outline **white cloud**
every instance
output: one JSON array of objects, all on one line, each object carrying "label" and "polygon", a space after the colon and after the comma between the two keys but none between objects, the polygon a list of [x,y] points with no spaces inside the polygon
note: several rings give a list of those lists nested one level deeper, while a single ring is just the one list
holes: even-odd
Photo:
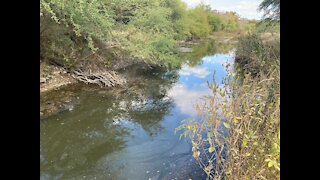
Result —
[{"label": "white cloud", "polygon": [[[203,61],[209,63],[218,63],[224,65],[226,65],[228,63],[232,64],[234,59],[234,57],[230,54],[231,55],[218,54],[217,55],[211,56],[206,56],[202,58]],[[227,56],[225,57],[220,57],[222,56]]]},{"label": "white cloud", "polygon": [[195,76],[199,78],[204,78],[211,73],[207,70],[207,68],[191,67],[187,65],[183,65],[182,68],[179,73],[181,75],[188,76],[193,75],[191,76]]},{"label": "white cloud", "polygon": [[208,88],[203,88],[196,90],[190,90],[181,84],[178,84],[174,86],[169,90],[168,95],[169,97],[173,98],[177,106],[183,114],[189,115],[192,116],[196,115],[195,106],[195,105],[200,103],[204,101],[203,100],[202,97],[209,94],[210,93],[210,89]]},{"label": "white cloud", "polygon": [[[198,105],[202,105],[206,102],[208,103],[207,99],[204,98],[205,96],[212,95],[212,91],[209,88],[206,83],[201,83],[197,89],[189,89],[183,85],[181,84],[177,84],[171,88],[168,92],[168,96],[172,98],[179,109],[180,109],[181,113],[192,116],[194,116],[197,114],[195,106]],[[225,97],[222,97],[218,94],[217,93],[217,99],[218,97],[221,101],[229,98]],[[225,87],[225,86],[221,84],[217,86],[223,89],[225,88],[229,91],[228,87]]]},{"label": "white cloud", "polygon": [[[222,11],[234,11],[242,17],[250,19],[261,19],[263,13],[257,11],[259,4],[263,1],[261,0],[204,0],[205,3],[208,4],[214,9]],[[199,4],[200,4],[201,0],[181,0],[184,1],[188,6],[189,7],[194,7]]]},{"label": "white cloud", "polygon": [[[251,18],[249,19],[261,17],[262,13],[258,12],[257,10],[259,6],[259,2],[255,1],[241,1],[235,6],[234,11],[235,11],[240,15],[242,15],[244,17]],[[230,9],[232,9],[231,7]]]}]

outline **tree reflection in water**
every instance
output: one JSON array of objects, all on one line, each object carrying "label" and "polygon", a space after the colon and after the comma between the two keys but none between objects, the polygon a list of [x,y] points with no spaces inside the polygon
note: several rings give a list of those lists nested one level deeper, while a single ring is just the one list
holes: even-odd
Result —
[{"label": "tree reflection in water", "polygon": [[140,71],[136,71],[135,80],[125,88],[119,88],[112,90],[99,90],[95,88],[89,88],[85,86],[80,86],[68,89],[79,95],[79,101],[75,106],[74,110],[70,111],[65,111],[42,120],[40,124],[41,126],[41,158],[40,165],[43,178],[46,172],[50,172],[50,176],[57,177],[62,173],[62,177],[66,177],[77,172],[87,172],[96,168],[97,162],[105,157],[109,154],[118,153],[127,146],[127,142],[131,135],[130,133],[138,126],[141,126],[150,139],[162,130],[161,121],[164,116],[168,114],[173,104],[172,100],[167,95],[167,91],[177,79],[177,71],[167,71],[161,68],[145,69],[141,67]]}]

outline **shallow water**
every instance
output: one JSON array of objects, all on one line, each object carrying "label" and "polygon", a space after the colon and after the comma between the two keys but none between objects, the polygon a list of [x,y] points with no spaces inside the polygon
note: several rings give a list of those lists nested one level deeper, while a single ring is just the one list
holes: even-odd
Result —
[{"label": "shallow water", "polygon": [[151,70],[144,70],[135,73],[144,81],[138,81],[125,89],[111,90],[92,89],[81,86],[64,91],[71,91],[78,98],[62,112],[48,117],[40,121],[40,179],[130,179],[136,180],[148,179],[205,179],[205,175],[193,159],[190,142],[186,139],[179,140],[179,134],[173,131],[181,124],[181,120],[197,116],[194,105],[203,101],[202,96],[211,94],[206,82],[212,82],[213,72],[216,71],[215,78],[218,83],[222,83],[222,78],[226,76],[226,71],[223,65],[233,61],[233,53],[217,54],[200,58],[197,63],[192,62],[193,66],[183,65],[181,69],[173,71]]}]

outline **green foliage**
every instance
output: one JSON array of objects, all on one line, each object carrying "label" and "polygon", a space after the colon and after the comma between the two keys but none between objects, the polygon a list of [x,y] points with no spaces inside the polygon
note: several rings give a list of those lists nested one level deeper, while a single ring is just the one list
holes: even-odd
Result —
[{"label": "green foliage", "polygon": [[87,1],[83,0],[40,0],[40,53],[41,59],[50,61],[65,67],[71,68],[83,60],[102,61],[109,66],[113,64],[118,59],[126,61],[144,61],[153,64],[168,66],[178,66],[179,62],[177,52],[177,42],[187,40],[202,39],[208,37],[212,31],[226,30],[231,31],[239,29],[239,18],[234,12],[222,13],[214,13],[209,7],[202,4],[192,9],[187,9],[187,5],[180,0],[134,0],[130,1],[124,0],[91,0]]},{"label": "green foliage", "polygon": [[129,23],[140,29],[144,31],[150,31],[154,33],[170,33],[172,30],[172,25],[170,21],[168,21],[168,19],[172,13],[170,9],[165,7],[157,6],[153,8],[145,7],[138,10],[136,15],[132,21]]},{"label": "green foliage", "polygon": [[264,20],[260,21],[260,22],[256,24],[256,32],[260,33],[264,32],[279,33],[280,33],[280,22],[275,21]]},{"label": "green foliage", "polygon": [[154,64],[169,65],[176,64],[175,50],[176,44],[175,39],[180,39],[185,38],[188,34],[185,21],[187,16],[185,4],[178,0],[174,1],[158,0],[154,1],[142,0],[136,0],[132,1],[120,0],[116,2],[112,0],[94,1],[72,0],[68,1],[56,0],[49,1],[45,0],[41,0],[40,5],[40,15],[41,47],[40,45],[42,59],[49,59],[61,65],[67,65],[72,66],[76,61],[88,56],[92,53],[98,57],[110,61],[108,57],[104,57],[103,51],[110,51],[112,56],[112,54],[127,54],[126,59],[131,60],[140,59]]},{"label": "green foliage", "polygon": [[70,27],[71,30],[79,37],[83,36],[87,41],[90,49],[94,50],[92,38],[93,36],[101,38],[104,38],[114,23],[113,20],[103,4],[96,0],[93,0],[89,2],[82,0],[70,0],[66,1],[62,0],[50,0],[52,1],[40,0],[40,12],[42,16],[50,16],[57,24],[62,24],[66,27]]},{"label": "green foliage", "polygon": [[236,60],[237,64],[241,70],[252,73],[250,75],[256,76],[262,72],[266,74],[270,71],[270,68],[279,67],[280,63],[280,40],[268,41],[264,42],[262,38],[257,34],[250,34],[247,36],[239,38],[237,46],[236,55]]},{"label": "green foliage", "polygon": [[210,14],[208,18],[209,24],[213,27],[213,31],[220,31],[222,28],[222,23],[221,19],[217,16],[215,16],[211,14]]},{"label": "green foliage", "polygon": [[212,14],[213,16],[218,17],[221,23],[221,30],[232,32],[231,31],[239,30],[240,28],[240,19],[238,15],[234,12],[221,12],[213,11]]},{"label": "green foliage", "polygon": [[170,19],[171,18],[172,20],[174,33],[174,39],[180,40],[184,40],[189,34],[187,11],[187,7],[186,4],[179,0],[166,0],[166,6],[170,8],[172,11]]},{"label": "green foliage", "polygon": [[239,28],[244,31],[247,32],[253,32],[257,29],[256,28],[258,22],[255,20],[241,20],[243,21],[239,21]]},{"label": "green foliage", "polygon": [[43,59],[48,59],[63,66],[72,66],[75,60],[87,55],[91,52],[95,52],[97,49],[93,40],[97,38],[106,41],[111,29],[114,24],[114,20],[111,18],[110,14],[105,5],[99,1],[93,0],[92,1],[76,0],[65,1],[63,0],[40,0],[40,54]]},{"label": "green foliage", "polygon": [[263,0],[259,6],[259,10],[262,11],[264,11],[264,17],[268,19],[279,21],[280,19],[280,0]]},{"label": "green foliage", "polygon": [[207,37],[211,31],[212,28],[211,27],[208,21],[208,13],[205,7],[203,6],[198,6],[190,10],[188,14],[189,21],[188,23],[190,30],[190,32],[193,38],[200,38]]}]

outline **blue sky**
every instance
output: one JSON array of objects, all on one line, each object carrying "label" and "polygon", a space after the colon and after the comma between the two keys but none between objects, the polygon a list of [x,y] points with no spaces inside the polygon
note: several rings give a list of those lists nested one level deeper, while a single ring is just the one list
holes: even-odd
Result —
[{"label": "blue sky", "polygon": [[193,7],[200,3],[200,2],[204,2],[209,5],[214,9],[222,11],[235,11],[238,15],[239,13],[240,17],[251,19],[261,19],[263,13],[257,11],[259,4],[263,1],[261,0],[181,0],[187,3],[188,7]]}]

